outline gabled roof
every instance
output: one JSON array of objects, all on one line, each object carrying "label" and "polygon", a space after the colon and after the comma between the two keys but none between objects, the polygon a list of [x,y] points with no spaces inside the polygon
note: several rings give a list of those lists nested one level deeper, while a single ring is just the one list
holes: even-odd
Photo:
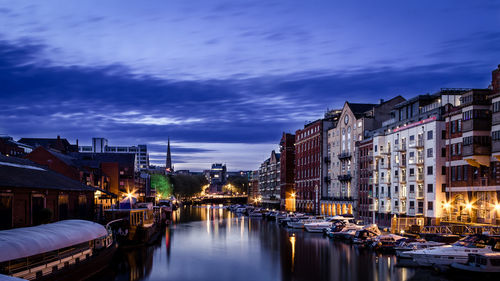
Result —
[{"label": "gabled roof", "polygon": [[29,160],[25,159],[0,155],[0,187],[25,188],[55,189],[60,190],[69,190],[92,191],[96,189],[85,185],[79,182],[48,169]]}]

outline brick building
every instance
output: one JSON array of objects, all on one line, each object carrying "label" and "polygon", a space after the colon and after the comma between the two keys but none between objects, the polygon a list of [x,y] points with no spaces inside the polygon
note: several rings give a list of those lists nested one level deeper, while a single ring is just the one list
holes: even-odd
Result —
[{"label": "brick building", "polygon": [[295,199],[294,180],[295,158],[295,135],[287,133],[283,133],[280,143],[280,153],[281,157],[280,162],[280,195],[281,201],[280,208],[281,210],[294,211],[295,209]]},{"label": "brick building", "polygon": [[370,196],[372,192],[373,184],[372,178],[373,174],[373,141],[372,138],[356,142],[356,152],[355,156],[357,160],[357,169],[360,171],[357,173],[358,191],[358,196],[357,200],[358,210],[358,217],[366,223],[370,223],[372,220],[372,214],[369,209],[370,203]]},{"label": "brick building", "polygon": [[14,157],[7,157],[0,154],[0,229],[5,229],[30,226],[48,222],[74,218],[83,219],[93,219],[94,209],[94,189],[79,182],[64,176],[28,160]]}]

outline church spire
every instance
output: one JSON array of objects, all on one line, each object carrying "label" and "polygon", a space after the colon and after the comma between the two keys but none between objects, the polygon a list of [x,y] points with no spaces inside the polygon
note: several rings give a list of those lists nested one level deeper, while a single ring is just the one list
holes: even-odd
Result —
[{"label": "church spire", "polygon": [[166,163],[166,172],[173,172],[173,170],[171,158],[170,142],[170,138],[168,138],[167,150]]}]

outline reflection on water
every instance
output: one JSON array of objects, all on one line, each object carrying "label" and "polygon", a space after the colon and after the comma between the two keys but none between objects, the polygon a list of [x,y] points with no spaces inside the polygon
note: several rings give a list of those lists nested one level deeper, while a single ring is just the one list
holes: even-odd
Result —
[{"label": "reflection on water", "polygon": [[153,246],[120,251],[110,268],[92,280],[229,280],[361,280],[406,280],[413,278],[429,280],[436,276],[431,276],[428,271],[399,267],[395,266],[396,260],[394,256],[386,255],[378,255],[341,242],[334,242],[318,234],[289,230],[279,227],[276,223],[237,215],[221,208],[205,206],[180,208],[174,215],[175,224],[166,229],[161,242]]}]

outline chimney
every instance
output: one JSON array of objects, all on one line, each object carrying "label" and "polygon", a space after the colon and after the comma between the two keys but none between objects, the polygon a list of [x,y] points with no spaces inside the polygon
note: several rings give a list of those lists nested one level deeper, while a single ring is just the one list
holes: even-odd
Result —
[{"label": "chimney", "polygon": [[60,135],[57,135],[57,139],[60,140]]},{"label": "chimney", "polygon": [[379,102],[380,104],[384,103],[384,99],[380,99]]},{"label": "chimney", "polygon": [[78,148],[79,143],[77,138],[76,141],[76,145]]}]

